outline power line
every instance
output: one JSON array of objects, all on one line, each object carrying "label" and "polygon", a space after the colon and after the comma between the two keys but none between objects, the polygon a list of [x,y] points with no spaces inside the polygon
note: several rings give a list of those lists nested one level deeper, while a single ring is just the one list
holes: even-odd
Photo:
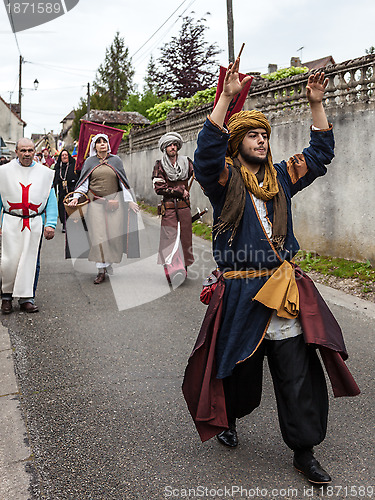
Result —
[{"label": "power line", "polygon": [[132,58],[150,41],[171,18],[180,8],[183,4],[187,2],[189,0],[183,0],[183,1],[177,8],[167,19],[149,38],[147,40],[131,57]]},{"label": "power line", "polygon": [[56,112],[51,113],[39,110],[34,110],[30,108],[25,108],[25,111],[28,113],[40,115],[52,116],[56,116],[60,113],[56,111]]},{"label": "power line", "polygon": [[[139,63],[143,61],[159,44],[165,37],[169,32],[172,27],[177,23],[179,19],[193,4],[196,0],[191,0],[191,1],[187,7],[178,16],[170,28],[163,34],[157,40],[144,54],[139,56],[135,61],[132,62],[136,63]],[[171,15],[168,19],[170,19]],[[158,31],[159,31],[161,27],[160,27]]]},{"label": "power line", "polygon": [[50,68],[55,71],[65,73],[71,75],[77,76],[82,75],[87,76],[87,73],[93,73],[96,71],[92,70],[83,70],[61,66],[53,65],[42,63],[38,63],[30,61],[25,61],[25,62],[30,64],[47,68]]},{"label": "power line", "polygon": [[29,63],[30,64],[43,66],[52,68],[57,69],[64,69],[81,72],[85,72],[89,73],[90,72],[94,72],[94,70],[90,69],[91,70],[87,69],[76,68],[65,66],[55,65],[44,63],[39,63],[31,61],[25,61],[25,63]]},{"label": "power line", "polygon": [[7,7],[6,7],[9,13],[10,21],[12,29],[16,42],[17,47],[19,52],[19,55],[22,57],[18,41],[16,34],[14,22],[12,12],[12,7],[10,4],[10,0],[8,0],[7,3]]},{"label": "power line", "polygon": [[[86,84],[81,85],[67,87],[49,88],[42,89],[38,89],[38,92],[49,91],[62,90],[66,90],[73,89],[82,88],[86,87]],[[23,90],[35,90],[35,89],[23,87]]]}]

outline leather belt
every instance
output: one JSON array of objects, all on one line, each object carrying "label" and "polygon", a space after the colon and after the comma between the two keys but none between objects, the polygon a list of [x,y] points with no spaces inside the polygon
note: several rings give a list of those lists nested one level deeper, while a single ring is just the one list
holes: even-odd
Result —
[{"label": "leather belt", "polygon": [[45,208],[42,212],[28,215],[23,215],[9,212],[4,209],[3,208],[4,213],[9,215],[12,216],[18,217],[22,219],[24,219],[35,218],[35,217],[43,215],[45,213],[46,209]]},{"label": "leather belt", "polygon": [[[177,202],[177,208],[187,208],[190,206],[183,200],[181,200]],[[174,202],[164,201],[163,203],[166,209],[175,208],[175,204]]]}]

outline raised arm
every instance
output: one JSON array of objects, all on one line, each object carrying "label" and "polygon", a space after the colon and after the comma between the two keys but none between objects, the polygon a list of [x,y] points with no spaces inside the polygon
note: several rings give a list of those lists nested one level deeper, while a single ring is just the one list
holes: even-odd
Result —
[{"label": "raised arm", "polygon": [[309,102],[312,115],[313,122],[313,126],[320,129],[325,130],[329,128],[328,120],[327,119],[323,104],[324,93],[326,88],[328,84],[328,79],[323,77],[325,76],[324,72],[316,73],[309,76],[308,81],[306,88],[306,92],[307,98]]}]

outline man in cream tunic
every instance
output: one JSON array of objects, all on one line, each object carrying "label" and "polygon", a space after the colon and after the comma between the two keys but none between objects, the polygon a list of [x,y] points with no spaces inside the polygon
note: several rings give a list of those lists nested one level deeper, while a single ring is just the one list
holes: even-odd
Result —
[{"label": "man in cream tunic", "polygon": [[54,176],[54,172],[41,164],[34,162],[35,147],[31,140],[23,138],[18,141],[16,148],[17,158],[2,167],[0,171],[0,209],[3,209],[2,228],[2,255],[1,264],[2,286],[2,302],[1,309],[3,314],[8,314],[12,312],[12,297],[19,297],[20,309],[26,312],[37,312],[38,308],[34,303],[34,297],[36,281],[36,270],[39,264],[39,253],[42,233],[47,240],[54,238],[54,230],[57,220],[57,205],[55,193],[52,187]]}]

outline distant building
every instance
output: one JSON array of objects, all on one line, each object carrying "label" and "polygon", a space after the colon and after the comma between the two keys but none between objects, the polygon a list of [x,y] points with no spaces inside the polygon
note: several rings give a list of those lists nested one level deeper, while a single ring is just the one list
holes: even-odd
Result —
[{"label": "distant building", "polygon": [[331,65],[335,65],[336,63],[332,56],[327,56],[325,57],[311,61],[302,63],[302,66],[308,67],[310,71],[321,69]]},{"label": "distant building", "polygon": [[[89,121],[115,127],[119,125],[126,125],[131,124],[136,127],[140,126],[149,125],[150,121],[138,112],[119,111],[97,110],[90,110],[90,116]],[[82,118],[84,120],[88,120],[86,113]]]},{"label": "distant building", "polygon": [[8,104],[0,96],[0,137],[2,137],[4,142],[11,152],[14,152],[16,142],[24,136],[24,130],[26,123],[20,117],[18,113],[19,111],[19,104]]},{"label": "distant building", "polygon": [[43,134],[33,133],[31,136],[31,140],[35,143],[33,144],[38,144],[45,136],[44,132]]},{"label": "distant building", "polygon": [[72,136],[72,128],[75,117],[75,111],[73,110],[60,122],[62,125],[62,129],[58,138],[64,142],[64,146],[68,149],[72,149],[74,145],[74,140]]},{"label": "distant building", "polygon": [[44,148],[48,149],[51,155],[55,155],[59,149],[58,144],[59,136],[52,131],[45,134],[32,134],[31,139],[34,143],[37,152],[41,152]]},{"label": "distant building", "polygon": [[293,67],[306,67],[311,71],[312,71],[324,68],[330,65],[334,65],[336,64],[332,56],[327,56],[322,58],[307,62],[303,62],[302,64],[299,57],[292,57],[291,59],[290,66]]}]

